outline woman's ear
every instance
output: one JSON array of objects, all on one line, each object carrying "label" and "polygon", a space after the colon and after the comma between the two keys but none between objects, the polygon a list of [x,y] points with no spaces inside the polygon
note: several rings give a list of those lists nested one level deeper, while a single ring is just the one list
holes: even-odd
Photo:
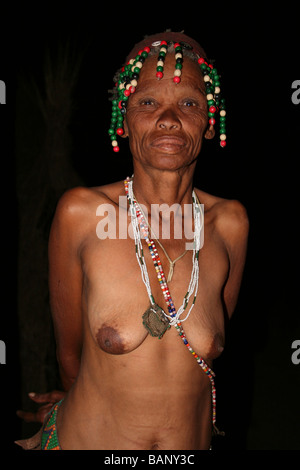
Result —
[{"label": "woman's ear", "polygon": [[124,138],[128,137],[129,133],[128,132],[128,127],[126,117],[123,122],[123,128],[124,132],[122,136],[122,138]]},{"label": "woman's ear", "polygon": [[206,130],[206,131],[204,135],[205,138],[209,140],[210,139],[212,139],[215,135],[215,130],[213,125],[209,125]]}]

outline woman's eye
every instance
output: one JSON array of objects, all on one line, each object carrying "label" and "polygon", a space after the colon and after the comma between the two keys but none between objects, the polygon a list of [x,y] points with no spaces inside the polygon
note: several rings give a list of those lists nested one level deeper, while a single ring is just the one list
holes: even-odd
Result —
[{"label": "woman's eye", "polygon": [[183,102],[184,106],[189,107],[193,107],[193,106],[195,107],[196,106],[196,102],[194,100],[188,99]]},{"label": "woman's eye", "polygon": [[140,101],[140,104],[144,106],[149,106],[154,104],[154,100],[153,100],[149,98],[145,99],[144,99]]}]

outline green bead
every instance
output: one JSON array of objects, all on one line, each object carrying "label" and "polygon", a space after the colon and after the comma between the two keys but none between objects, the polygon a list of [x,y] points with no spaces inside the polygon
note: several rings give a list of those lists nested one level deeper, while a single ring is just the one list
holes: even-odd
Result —
[{"label": "green bead", "polygon": [[176,69],[182,69],[182,64],[180,63],[176,63],[175,68]]},{"label": "green bead", "polygon": [[148,57],[148,53],[145,51],[143,51],[141,55],[142,57],[147,58]]},{"label": "green bead", "polygon": [[135,73],[139,74],[140,72],[140,68],[139,67],[135,67],[134,70]]},{"label": "green bead", "polygon": [[113,128],[110,128],[108,131],[109,135],[113,135],[115,132]]},{"label": "green bead", "polygon": [[158,71],[156,72],[163,72],[164,68],[162,66],[158,66],[156,70]]},{"label": "green bead", "polygon": [[208,100],[208,102],[207,102],[209,106],[216,104],[215,103],[215,101],[213,100]]},{"label": "green bead", "polygon": [[224,116],[220,116],[220,123],[225,123],[226,121],[226,117]]},{"label": "green bead", "polygon": [[210,117],[214,117],[215,115],[215,113],[208,112],[208,116]]}]

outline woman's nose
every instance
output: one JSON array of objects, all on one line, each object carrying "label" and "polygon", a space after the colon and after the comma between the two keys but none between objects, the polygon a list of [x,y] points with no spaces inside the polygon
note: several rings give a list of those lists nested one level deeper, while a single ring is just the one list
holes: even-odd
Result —
[{"label": "woman's nose", "polygon": [[176,130],[181,129],[181,123],[176,113],[172,108],[168,108],[163,111],[159,117],[157,121],[157,127],[160,129],[173,130],[171,129]]}]

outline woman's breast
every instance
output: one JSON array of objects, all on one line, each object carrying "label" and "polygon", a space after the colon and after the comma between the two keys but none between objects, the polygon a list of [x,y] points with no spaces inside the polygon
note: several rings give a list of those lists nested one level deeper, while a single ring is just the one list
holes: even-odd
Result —
[{"label": "woman's breast", "polygon": [[[164,343],[170,335],[168,329],[161,340],[151,336],[143,325],[143,315],[150,305],[150,301],[137,264],[128,261],[120,266],[109,264],[109,259],[103,255],[100,263],[89,263],[86,267],[86,275],[83,288],[84,292],[84,314],[88,322],[90,331],[96,344],[103,352],[115,355],[125,354],[138,349],[147,341],[150,345]],[[220,355],[224,347],[224,316],[221,298],[221,292],[222,282],[210,279],[207,273],[202,280],[201,277],[196,301],[187,320],[181,322],[188,340],[196,353],[205,359],[213,359]],[[185,271],[175,273],[170,289],[175,306],[179,308],[185,295],[188,282],[183,282],[182,279],[188,278],[189,264]],[[154,272],[149,271],[150,283],[154,297],[158,305],[165,311],[168,310]],[[187,314],[185,310],[183,317]]]},{"label": "woman's breast", "polygon": [[146,330],[137,322],[133,322],[129,319],[127,323],[119,320],[118,322],[110,320],[101,323],[101,321],[95,323],[92,327],[92,333],[98,347],[104,352],[115,355],[128,353],[138,348],[144,341],[148,335]]}]

